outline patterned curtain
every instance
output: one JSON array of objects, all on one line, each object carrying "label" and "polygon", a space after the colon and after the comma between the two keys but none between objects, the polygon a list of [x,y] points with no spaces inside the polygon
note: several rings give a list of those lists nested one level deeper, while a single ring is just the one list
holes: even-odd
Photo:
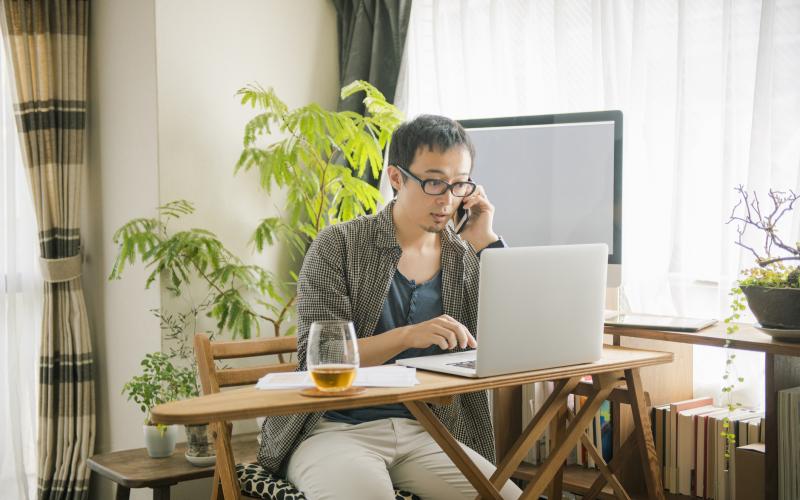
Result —
[{"label": "patterned curtain", "polygon": [[91,341],[81,280],[81,263],[79,225],[81,176],[84,166],[86,103],[88,0],[0,0],[3,4],[3,30],[11,58],[16,95],[15,111],[29,185],[32,191],[38,226],[42,272],[45,282],[43,321],[41,345],[38,438],[38,499],[82,499],[88,497],[89,473],[85,461],[93,452],[95,433],[95,403]]}]

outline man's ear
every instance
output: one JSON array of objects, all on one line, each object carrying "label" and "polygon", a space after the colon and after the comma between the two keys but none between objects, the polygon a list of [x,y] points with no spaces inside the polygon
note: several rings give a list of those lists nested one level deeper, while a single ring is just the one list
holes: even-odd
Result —
[{"label": "man's ear", "polygon": [[399,191],[400,187],[403,183],[403,176],[402,172],[393,165],[388,165],[387,167],[390,184],[395,194]]}]

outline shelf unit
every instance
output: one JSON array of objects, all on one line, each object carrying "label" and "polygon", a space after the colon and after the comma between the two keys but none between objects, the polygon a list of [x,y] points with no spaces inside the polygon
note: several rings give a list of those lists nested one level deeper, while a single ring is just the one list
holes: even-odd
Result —
[{"label": "shelf unit", "polygon": [[[780,390],[800,385],[800,343],[796,343],[776,340],[752,325],[740,323],[738,331],[731,335],[726,334],[727,324],[719,323],[698,332],[686,333],[624,327],[605,327],[605,333],[613,336],[616,345],[645,348],[651,348],[653,342],[681,345],[703,345],[723,348],[728,340],[731,348],[765,353],[765,407],[766,431],[765,456],[765,498],[778,498],[778,459],[777,394]],[[646,391],[650,389],[643,370],[643,383]],[[658,404],[654,398],[653,403]]]},{"label": "shelf unit", "polygon": [[[766,422],[765,465],[765,498],[778,498],[778,469],[777,391],[800,385],[800,344],[775,340],[752,325],[740,324],[737,333],[727,336],[725,323],[719,323],[699,332],[686,333],[627,327],[605,327],[606,342],[633,348],[672,352],[675,358],[672,364],[643,368],[640,372],[644,389],[649,395],[652,406],[693,398],[693,345],[724,347],[729,340],[731,348],[765,353],[765,414]],[[493,405],[498,456],[502,456],[511,448],[521,429],[522,390],[518,387],[495,391]],[[614,440],[617,445],[630,434],[632,423],[628,406],[612,403]],[[593,480],[597,472],[579,467],[565,467],[564,486],[566,490],[578,493],[585,490],[588,479]],[[642,483],[641,468],[629,463],[623,472],[622,482],[627,486]],[[529,465],[520,469],[517,474],[520,479],[530,478],[535,472],[535,467]],[[665,493],[666,498],[678,499],[690,497]],[[638,489],[634,486],[634,495]]]}]

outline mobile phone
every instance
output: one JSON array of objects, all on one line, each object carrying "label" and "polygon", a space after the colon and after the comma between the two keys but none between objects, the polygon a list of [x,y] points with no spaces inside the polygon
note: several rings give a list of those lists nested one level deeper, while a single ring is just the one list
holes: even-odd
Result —
[{"label": "mobile phone", "polygon": [[469,219],[470,215],[470,210],[463,208],[463,201],[456,210],[455,225],[455,230],[458,235],[461,231],[465,228],[466,224]]}]

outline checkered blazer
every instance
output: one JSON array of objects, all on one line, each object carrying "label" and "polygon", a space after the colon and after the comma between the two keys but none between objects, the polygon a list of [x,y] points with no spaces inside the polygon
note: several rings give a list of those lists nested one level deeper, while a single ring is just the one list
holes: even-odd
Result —
[{"label": "checkered blazer", "polygon": [[[358,339],[373,335],[402,251],[396,239],[392,214],[393,202],[379,213],[329,227],[321,232],[309,248],[299,275],[297,304],[298,370],[305,370],[308,333],[312,321],[343,319],[353,321]],[[476,336],[479,271],[479,259],[473,249],[448,227],[442,234],[442,293],[443,311],[463,324]],[[494,438],[486,391],[458,395],[450,405],[431,405],[432,411],[456,438],[494,463],[495,459]],[[258,455],[258,463],[272,473],[283,472],[290,456],[320,420],[322,412],[268,417],[263,424],[261,445]]]}]

